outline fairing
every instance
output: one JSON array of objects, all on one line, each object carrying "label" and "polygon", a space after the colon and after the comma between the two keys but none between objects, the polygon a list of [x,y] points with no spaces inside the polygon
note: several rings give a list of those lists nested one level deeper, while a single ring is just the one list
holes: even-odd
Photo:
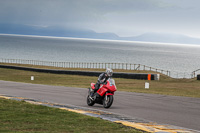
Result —
[{"label": "fairing", "polygon": [[[116,88],[115,83],[113,79],[108,79],[106,84],[102,84],[100,87],[100,89],[96,92],[101,96],[103,96],[105,93],[107,94],[106,95],[114,95],[114,93],[116,90]],[[107,92],[109,93],[107,93],[106,92]]]},{"label": "fairing", "polygon": [[91,88],[94,89],[95,89],[95,83],[91,83]]}]

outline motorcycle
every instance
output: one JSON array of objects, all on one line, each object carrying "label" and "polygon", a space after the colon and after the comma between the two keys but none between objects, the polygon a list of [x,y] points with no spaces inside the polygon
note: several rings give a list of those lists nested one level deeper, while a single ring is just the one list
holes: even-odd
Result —
[{"label": "motorcycle", "polygon": [[95,83],[91,83],[91,88],[87,88],[89,89],[87,98],[87,102],[88,106],[92,106],[96,103],[103,105],[104,108],[108,108],[112,105],[114,98],[113,96],[115,91],[117,90],[114,79],[109,78],[105,83],[100,85],[100,87],[97,92],[95,92],[93,97],[95,98],[93,100],[91,97],[91,91],[95,89]]}]

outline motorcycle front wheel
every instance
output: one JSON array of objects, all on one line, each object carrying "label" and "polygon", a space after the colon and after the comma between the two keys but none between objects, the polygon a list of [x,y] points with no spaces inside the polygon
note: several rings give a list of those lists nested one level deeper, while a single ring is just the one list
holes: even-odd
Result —
[{"label": "motorcycle front wheel", "polygon": [[103,101],[103,104],[104,108],[108,108],[112,105],[114,97],[112,96],[114,95],[109,95],[105,96],[105,97]]}]

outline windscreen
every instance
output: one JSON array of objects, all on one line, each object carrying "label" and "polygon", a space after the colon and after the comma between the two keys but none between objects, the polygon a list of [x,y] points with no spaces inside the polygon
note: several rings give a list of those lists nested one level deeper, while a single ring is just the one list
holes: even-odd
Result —
[{"label": "windscreen", "polygon": [[115,85],[115,80],[110,78],[108,80],[110,83],[110,85]]}]

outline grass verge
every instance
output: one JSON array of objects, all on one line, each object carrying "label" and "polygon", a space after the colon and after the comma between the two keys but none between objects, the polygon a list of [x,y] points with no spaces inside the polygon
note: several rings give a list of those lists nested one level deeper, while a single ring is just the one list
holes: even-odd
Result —
[{"label": "grass verge", "polygon": [[136,133],[140,133],[140,131],[138,131],[132,128],[126,127],[120,124],[118,124],[92,117],[67,111],[59,109],[47,107],[46,106],[36,105],[30,104],[23,101],[19,101],[2,99],[0,97],[0,121],[1,125],[0,128],[0,132],[5,132],[3,133],[10,132],[20,133],[23,132],[32,132],[43,133],[50,132],[54,133],[58,132],[67,133],[73,133],[71,132],[78,133],[94,133],[109,132],[118,133],[125,132]]},{"label": "grass verge", "polygon": [[[116,84],[119,92],[120,91],[124,91],[133,92],[144,93],[161,94],[166,95],[181,96],[192,97],[196,97],[200,98],[200,81],[199,81],[195,79],[175,79],[168,77],[164,75],[161,75],[161,79],[159,81],[155,81],[137,80],[131,79],[115,78]],[[38,84],[54,85],[61,86],[76,87],[87,88],[89,87],[91,82],[96,82],[98,77],[86,76],[70,75],[54,74],[46,73],[42,73],[27,71],[0,68],[0,80],[14,81],[18,82],[22,82]],[[42,68],[51,69],[63,69],[61,68],[57,68],[51,67],[23,65],[23,66],[30,67]],[[114,70],[114,72],[134,72],[135,74],[135,71],[125,70]],[[150,83],[150,89],[144,89],[145,85],[145,81]],[[71,69],[69,70],[93,70],[95,69]],[[31,77],[32,76],[36,77],[34,81],[30,81]],[[146,73],[150,73],[147,71],[138,71],[136,72]],[[94,70],[96,71],[105,71],[101,69],[96,69]]]}]

